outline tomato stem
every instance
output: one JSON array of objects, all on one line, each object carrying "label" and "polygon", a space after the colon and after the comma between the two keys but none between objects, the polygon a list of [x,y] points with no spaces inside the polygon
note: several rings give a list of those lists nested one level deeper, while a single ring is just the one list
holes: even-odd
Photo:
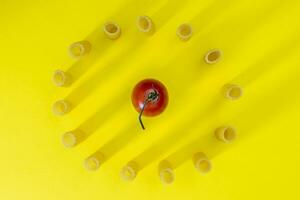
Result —
[{"label": "tomato stem", "polygon": [[146,106],[148,102],[148,99],[146,99],[144,103],[140,113],[139,116],[139,121],[143,130],[145,130],[145,127],[142,121],[142,115]]},{"label": "tomato stem", "polygon": [[142,116],[145,109],[145,108],[149,102],[155,102],[157,101],[159,97],[159,92],[158,94],[157,90],[154,89],[154,91],[151,91],[148,95],[144,102],[143,107],[142,106],[141,111],[139,115],[139,121],[143,130],[145,130],[145,127],[142,121]]}]

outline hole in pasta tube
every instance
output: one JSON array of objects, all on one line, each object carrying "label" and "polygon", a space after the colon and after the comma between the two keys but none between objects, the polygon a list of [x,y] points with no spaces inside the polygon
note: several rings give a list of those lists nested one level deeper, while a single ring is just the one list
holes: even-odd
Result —
[{"label": "hole in pasta tube", "polygon": [[204,58],[206,63],[209,64],[214,64],[216,63],[221,59],[222,53],[220,50],[216,49],[212,50],[211,50],[207,52]]},{"label": "hole in pasta tube", "polygon": [[71,107],[71,106],[69,102],[64,100],[59,100],[55,102],[52,107],[52,110],[55,115],[61,116],[67,114],[69,111],[70,113]]},{"label": "hole in pasta tube", "polygon": [[227,84],[223,86],[223,93],[224,97],[230,100],[236,100],[240,98],[243,94],[243,90],[242,89],[239,85],[233,84]]},{"label": "hole in pasta tube", "polygon": [[195,154],[194,154],[193,158],[193,162],[195,167],[201,174],[205,174],[209,172],[211,170],[212,166],[210,161],[204,153],[200,152],[199,152]]},{"label": "hole in pasta tube", "polygon": [[86,41],[79,41],[74,43],[69,46],[69,53],[70,57],[74,58],[76,59],[81,57],[89,53],[91,49],[91,45],[90,42]]},{"label": "hole in pasta tube", "polygon": [[122,168],[120,175],[123,180],[127,181],[131,181],[135,179],[139,170],[138,164],[136,162],[132,161],[130,161],[127,165]]},{"label": "hole in pasta tube", "polygon": [[115,39],[119,38],[121,34],[121,30],[119,26],[120,25],[118,25],[115,23],[111,22],[107,22],[104,26],[103,28],[104,32],[107,36],[107,37],[111,39]]},{"label": "hole in pasta tube", "polygon": [[170,162],[166,160],[164,160],[160,162],[159,165],[158,169],[159,173],[160,180],[164,183],[169,184],[173,183],[175,178],[174,171],[172,167]]},{"label": "hole in pasta tube", "polygon": [[105,157],[103,153],[99,151],[95,153],[89,157],[85,159],[84,164],[85,169],[89,171],[96,171],[101,165],[101,164],[105,162]]},{"label": "hole in pasta tube", "polygon": [[97,170],[100,166],[100,161],[95,157],[91,157],[87,158],[84,162],[84,166],[86,170],[87,169],[89,171],[93,171]]},{"label": "hole in pasta tube", "polygon": [[70,85],[71,83],[71,79],[70,75],[65,72],[61,70],[56,70],[53,75],[52,78],[53,83],[57,86],[60,87],[65,87]]},{"label": "hole in pasta tube", "polygon": [[236,131],[233,127],[227,126],[223,126],[218,128],[215,130],[215,135],[217,139],[225,143],[229,143],[233,142],[236,138]]},{"label": "hole in pasta tube", "polygon": [[75,146],[77,142],[76,136],[71,132],[67,132],[69,133],[65,133],[62,137],[62,142],[65,147],[69,148]]},{"label": "hole in pasta tube", "polygon": [[85,139],[85,133],[80,130],[76,130],[78,129],[71,131],[67,132],[64,134],[63,134],[61,139],[62,143],[66,148],[70,148],[75,146],[81,142]]},{"label": "hole in pasta tube", "polygon": [[164,169],[160,171],[160,180],[165,183],[168,184],[169,184],[173,183],[174,179],[174,173],[172,169],[168,168],[169,169]]},{"label": "hole in pasta tube", "polygon": [[139,16],[137,19],[137,24],[138,30],[142,31],[140,32],[149,33],[153,33],[154,31],[154,25],[150,17],[146,16]]},{"label": "hole in pasta tube", "polygon": [[192,35],[193,31],[192,30],[192,26],[188,24],[183,24],[179,26],[177,30],[177,35],[181,40],[186,41],[190,39]]}]

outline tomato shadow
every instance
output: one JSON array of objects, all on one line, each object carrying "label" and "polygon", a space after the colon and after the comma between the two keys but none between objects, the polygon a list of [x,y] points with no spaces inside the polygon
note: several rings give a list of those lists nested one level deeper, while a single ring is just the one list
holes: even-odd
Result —
[{"label": "tomato shadow", "polygon": [[[200,152],[206,153],[211,160],[227,150],[237,143],[246,138],[253,132],[263,125],[266,125],[268,121],[277,116],[289,106],[293,102],[297,102],[297,99],[287,96],[276,101],[276,104],[268,104],[262,112],[249,123],[249,119],[245,119],[241,116],[248,116],[252,113],[258,112],[252,108],[264,102],[261,99],[265,100],[265,104],[271,100],[269,99],[278,99],[278,93],[275,91],[286,88],[291,82],[290,78],[285,84],[280,83],[280,87],[274,88],[274,91],[269,92],[266,96],[253,102],[251,106],[247,106],[245,110],[237,113],[236,116],[228,120],[224,120],[224,124],[232,125],[238,129],[238,142],[232,144],[232,145],[223,143],[217,140],[214,136],[214,130],[211,125],[204,128],[198,123],[200,129],[196,129],[193,125],[206,119],[212,119],[224,105],[225,99],[218,99],[203,111],[198,113],[187,120],[181,123],[181,126],[175,126],[168,129],[169,134],[165,137],[142,153],[135,157],[132,161],[139,164],[139,172],[157,159],[173,146],[181,139],[195,132],[195,131],[204,133],[197,139],[167,157],[166,159],[171,161],[175,169],[192,157],[193,153]],[[294,76],[292,82],[296,82],[297,80]],[[282,106],[283,102],[286,107]],[[274,107],[279,108],[281,109],[274,109]],[[292,87],[291,90],[295,90]]]},{"label": "tomato shadow", "polygon": [[[136,27],[128,27],[127,32],[123,34],[126,38],[122,38],[129,40],[128,45],[123,48],[115,55],[106,63],[100,63],[97,65],[97,69],[91,76],[88,80],[84,82],[68,94],[64,99],[72,105],[72,109],[76,108],[79,104],[97,88],[101,86],[105,86],[104,82],[108,82],[112,80],[118,75],[122,76],[130,71],[130,74],[127,75],[131,77],[136,76],[143,74],[140,70],[129,69],[124,67],[125,63],[132,61],[137,53],[139,53],[142,47],[150,42],[151,36],[150,37],[138,31]],[[123,89],[127,82],[127,81],[131,81],[131,78],[123,82],[121,86]],[[160,11],[163,12],[164,10]]]},{"label": "tomato shadow", "polygon": [[170,0],[165,4],[157,11],[153,14],[152,13],[151,17],[154,21],[155,25],[155,29],[159,29],[163,27],[167,22],[168,21],[174,17],[178,11],[183,9],[183,8],[187,6],[188,3],[181,4],[176,1]]},{"label": "tomato shadow", "polygon": [[[201,132],[205,133],[198,138],[192,142],[177,150],[173,153],[168,156],[164,159],[170,162],[174,170],[188,160],[191,160],[193,155],[198,152],[202,152],[206,154],[209,159],[213,159],[225,152],[229,149],[236,145],[239,145],[243,141],[248,138],[261,128],[271,123],[273,119],[279,116],[298,101],[298,99],[292,97],[292,92],[290,92],[291,96],[280,96],[280,94],[276,93],[276,90],[286,88],[291,82],[295,82],[297,81],[295,77],[292,79],[286,80],[284,84],[279,87],[274,88],[274,90],[270,91],[263,97],[254,101],[243,110],[239,112],[232,118],[228,120],[224,120],[225,123],[237,128],[237,140],[230,144],[223,143],[216,139],[214,135],[214,128],[210,126],[202,128],[198,130],[192,130],[195,132]],[[252,115],[258,112],[257,110],[252,108],[262,104],[267,105],[256,115]],[[249,120],[249,116],[255,116],[255,118]],[[270,99],[278,99],[270,103]],[[248,117],[245,120],[244,116]],[[291,91],[294,89],[290,88]]]},{"label": "tomato shadow", "polygon": [[[225,17],[217,24],[213,24],[213,22],[208,22],[214,26],[209,27],[205,27],[198,31],[196,31],[193,40],[195,40],[195,45],[191,46],[196,50],[190,52],[190,57],[194,58],[202,54],[200,62],[204,62],[204,56],[207,51],[213,49],[218,48],[225,53],[226,58],[228,58],[223,61],[230,61],[230,59],[234,59],[234,56],[241,56],[245,53],[238,48],[244,48],[244,43],[249,36],[263,27],[272,19],[272,16],[280,11],[280,7],[278,4],[274,3],[256,12],[244,12],[238,13],[229,17]],[[207,18],[208,16],[211,17],[212,21],[217,20],[216,16],[220,15],[203,14],[196,17],[194,21],[196,27],[202,27],[203,25],[199,24],[196,19],[199,19],[200,23],[206,20],[200,20],[201,17]],[[224,46],[221,44],[224,39],[232,45]],[[202,47],[206,47],[210,45],[210,49],[205,49]],[[213,5],[210,9],[214,10],[215,8]],[[228,37],[224,38],[225,34]],[[207,38],[204,41],[203,38]],[[226,6],[224,7],[231,8]]]},{"label": "tomato shadow", "polygon": [[193,26],[193,33],[194,37],[199,34],[200,34],[205,31],[218,20],[223,19],[221,20],[225,20],[225,17],[221,15],[227,12],[233,6],[235,2],[239,2],[236,0],[231,0],[230,2],[226,1],[218,0],[213,1],[208,7],[204,8],[200,13],[193,18],[191,19],[189,23]]},{"label": "tomato shadow", "polygon": [[[97,71],[93,73],[94,75],[90,77],[88,81],[86,81],[69,93],[64,99],[72,105],[72,110],[76,107],[88,96],[97,88],[103,83],[107,81],[111,80],[112,76],[119,73],[121,73],[125,70],[121,67],[125,60],[128,62],[134,55],[134,52],[138,52],[139,48],[137,47],[142,46],[142,42],[152,37],[144,37],[143,33],[132,30],[133,28],[128,23],[129,29],[125,34],[125,36],[131,37],[129,47],[126,48],[119,54],[110,59],[112,60],[104,66],[100,63],[97,67]],[[68,71],[72,77],[78,77],[84,74],[89,68],[97,60],[92,57],[99,57],[99,52],[105,52],[100,50],[98,51],[96,50],[90,55],[75,63],[74,67],[71,67],[71,71]],[[161,17],[163,19],[157,21],[157,29],[159,28],[169,20],[176,9],[182,8],[176,3],[172,1],[168,1],[165,5],[156,12],[153,16],[155,18]],[[95,31],[94,33],[90,34],[89,38],[93,38],[94,42],[98,40],[99,45],[102,49],[106,46],[111,46],[113,42],[120,42],[118,41],[112,41],[106,38],[106,37],[101,31],[101,37],[99,37],[99,31]],[[173,13],[167,11],[170,7],[174,8]],[[104,45],[100,43],[102,39],[104,41]],[[133,75],[138,74],[138,73],[133,73]],[[102,28],[99,26],[98,30]],[[127,52],[130,52],[129,56]]]},{"label": "tomato shadow", "polygon": [[[227,65],[232,54],[239,54],[236,48],[241,45],[243,41],[248,37],[256,30],[266,24],[273,14],[278,10],[276,6],[265,9],[258,13],[250,13],[252,17],[249,17],[249,13],[241,15],[238,19],[234,16],[221,22],[224,26],[221,25],[209,30],[209,32],[205,34],[195,34],[195,38],[191,40],[191,44],[184,46],[177,52],[170,49],[168,53],[169,57],[165,63],[150,63],[150,65],[157,65],[157,68],[152,71],[145,72],[145,74],[149,74],[154,77],[159,76],[164,70],[168,70],[174,72],[170,79],[164,80],[169,84],[174,84],[178,81],[178,90],[183,90],[188,86],[181,80],[188,76],[194,81],[202,77],[198,75],[206,75],[216,73],[216,67],[222,67]],[[208,50],[212,49],[215,48],[221,48],[221,51],[225,51],[225,55],[226,59],[219,63],[217,63],[212,67],[205,63],[204,56]],[[202,22],[200,18],[204,17],[213,20],[221,13],[215,13],[218,7],[226,8],[229,8],[230,5],[223,6],[222,4],[214,5],[214,4],[209,7],[192,21],[198,26],[197,21]],[[220,34],[226,32],[231,36],[229,39],[233,38],[232,44],[228,47],[219,47],[218,43],[221,37]],[[244,29],[234,28],[239,26],[242,22],[246,23],[255,22],[255,28],[252,26],[248,26]],[[174,68],[174,64],[182,66],[190,66],[188,71],[185,67],[179,68]],[[185,75],[184,76],[174,77],[175,74]],[[204,48],[211,45],[210,49]],[[170,56],[170,52],[172,52],[173,56]],[[211,38],[216,38],[216,40],[212,40]],[[204,40],[203,38],[208,38]]]},{"label": "tomato shadow", "polygon": [[[280,43],[275,49],[271,51],[267,54],[263,55],[260,60],[258,60],[253,64],[247,67],[246,69],[231,80],[232,83],[237,83],[242,85],[243,86],[249,85],[262,76],[271,70],[273,70],[278,67],[283,63],[288,60],[293,56],[297,56],[298,51],[299,49],[299,45],[295,45],[295,44],[299,44],[300,41],[298,35],[294,35],[294,37],[290,37],[285,43]],[[277,58],[279,59],[274,59]]]}]

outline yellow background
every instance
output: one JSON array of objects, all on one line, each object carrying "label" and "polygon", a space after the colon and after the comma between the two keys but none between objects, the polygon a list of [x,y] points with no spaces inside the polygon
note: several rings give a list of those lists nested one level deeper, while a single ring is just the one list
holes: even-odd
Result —
[{"label": "yellow background", "polygon": [[[300,84],[300,1],[263,0],[241,1],[236,0],[178,1],[155,0],[151,1],[92,0],[78,1],[57,0],[49,1],[16,1],[0,0],[0,89],[1,93],[0,102],[0,200],[31,199],[140,199],[299,199],[300,158],[299,154]],[[138,81],[148,77],[161,80],[169,90],[170,103],[166,111],[157,118],[145,118],[146,132],[141,132],[137,119],[137,114],[130,102],[131,90]],[[83,160],[113,138],[120,142],[110,148],[118,149],[117,153],[95,172],[88,172],[83,167]],[[84,123],[89,127],[97,129],[86,141],[72,149],[65,149],[60,140],[62,134]],[[90,40],[96,51],[94,57],[78,64],[67,56],[68,45],[85,38]],[[157,171],[157,162],[170,155],[184,162],[175,169],[175,182],[170,186],[160,182]],[[212,158],[213,170],[205,176],[200,175],[194,168],[188,151],[199,146]],[[217,126],[228,124],[236,126],[238,137],[234,144],[227,146],[207,140]],[[70,70],[71,66],[76,66],[78,79],[70,88],[58,88],[53,85],[51,77],[55,69]],[[133,182],[123,182],[119,176],[120,169],[133,158],[149,164],[141,171]],[[72,112],[62,117],[55,117],[50,110],[54,101],[68,97],[78,104]],[[236,101],[225,100],[220,93],[222,85],[229,82],[240,84],[244,89],[244,96]],[[135,22],[138,15],[149,15],[156,25],[156,34],[150,37],[138,31]],[[123,33],[119,40],[109,41],[103,36],[102,25],[107,21],[114,21],[120,24]],[[176,27],[185,22],[191,23],[195,33],[189,42],[181,42],[176,36]],[[224,54],[221,61],[215,65],[206,65],[203,60],[204,53],[213,48],[220,48]]]}]

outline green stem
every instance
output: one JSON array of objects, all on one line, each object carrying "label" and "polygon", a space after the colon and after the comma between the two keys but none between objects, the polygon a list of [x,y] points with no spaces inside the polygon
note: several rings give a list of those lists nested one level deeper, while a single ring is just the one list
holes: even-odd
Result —
[{"label": "green stem", "polygon": [[142,121],[142,115],[146,106],[148,102],[148,99],[146,99],[143,106],[139,115],[139,121],[143,130],[145,130],[145,127]]},{"label": "green stem", "polygon": [[144,102],[143,106],[139,115],[139,121],[143,130],[145,130],[145,127],[142,121],[142,116],[145,109],[145,108],[149,102],[155,102],[159,96],[159,92],[158,94],[157,90],[152,91],[154,92],[150,92]]}]

